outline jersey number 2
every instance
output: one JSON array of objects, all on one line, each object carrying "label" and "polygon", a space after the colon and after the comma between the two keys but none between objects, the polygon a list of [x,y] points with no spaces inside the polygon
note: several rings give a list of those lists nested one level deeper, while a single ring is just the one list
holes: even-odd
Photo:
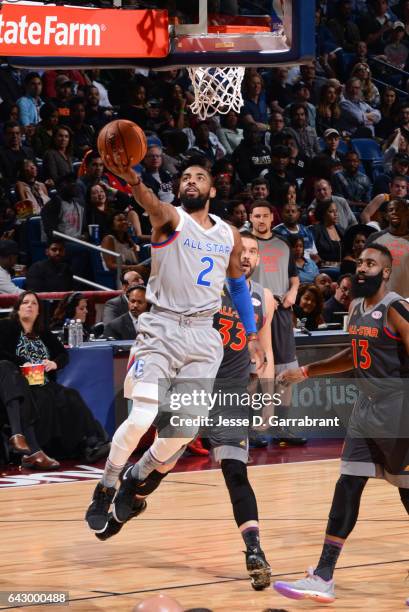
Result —
[{"label": "jersey number 2", "polygon": [[369,369],[371,365],[371,357],[368,351],[368,340],[359,340],[353,339],[352,342],[353,359],[355,368],[365,369]]},{"label": "jersey number 2", "polygon": [[205,280],[205,276],[209,274],[212,270],[214,266],[214,260],[210,257],[203,257],[200,262],[207,264],[207,265],[199,274],[197,278],[196,284],[199,285],[208,287],[211,285],[211,281]]}]

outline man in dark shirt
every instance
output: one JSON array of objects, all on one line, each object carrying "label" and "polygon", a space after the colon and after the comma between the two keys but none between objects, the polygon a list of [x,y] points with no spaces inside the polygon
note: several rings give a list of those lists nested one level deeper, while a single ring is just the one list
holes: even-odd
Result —
[{"label": "man in dark shirt", "polygon": [[271,160],[269,147],[261,143],[261,134],[255,124],[250,124],[243,129],[243,139],[234,151],[232,155],[232,161],[238,173],[240,180],[246,184],[250,183],[259,176],[262,171],[269,169]]},{"label": "man in dark shirt", "polygon": [[54,238],[49,241],[46,251],[47,259],[33,263],[28,270],[26,284],[28,290],[40,292],[56,292],[71,291],[73,288],[73,274],[69,265],[63,261],[65,254],[65,246],[63,241],[57,238]]},{"label": "man in dark shirt", "polygon": [[4,146],[0,147],[0,171],[6,181],[11,185],[16,184],[18,171],[24,159],[29,159],[34,161],[34,156],[33,152],[30,148],[22,146],[21,137],[21,127],[16,121],[9,121],[4,124]]},{"label": "man in dark shirt", "polygon": [[144,284],[143,279],[137,271],[130,270],[122,273],[121,281],[123,294],[107,301],[104,306],[103,319],[104,326],[106,325],[115,319],[128,312],[128,301],[126,295],[127,290],[131,286]]},{"label": "man in dark shirt", "polygon": [[391,171],[378,175],[374,181],[372,189],[372,198],[381,193],[389,193],[390,185],[394,176],[400,175],[408,177],[409,173],[409,155],[406,153],[397,153],[393,158]]},{"label": "man in dark shirt", "polygon": [[336,315],[336,313],[347,313],[351,302],[352,274],[346,274],[339,277],[337,283],[337,287],[334,295],[324,303],[323,317],[326,322],[337,323],[343,324],[343,319],[342,315]]},{"label": "man in dark shirt", "polygon": [[263,178],[268,181],[269,185],[270,197],[271,200],[276,200],[277,195],[280,191],[283,184],[288,182],[293,183],[295,182],[295,178],[292,172],[289,172],[288,168],[290,163],[291,151],[289,147],[282,145],[274,145],[271,150],[271,165],[269,171],[265,174]]},{"label": "man in dark shirt", "polygon": [[104,333],[105,337],[110,338],[114,338],[118,340],[127,340],[136,338],[136,328],[139,315],[148,310],[148,304],[146,300],[146,288],[142,285],[135,286],[130,286],[126,292],[126,296],[128,301],[128,312],[114,319],[105,326]]}]

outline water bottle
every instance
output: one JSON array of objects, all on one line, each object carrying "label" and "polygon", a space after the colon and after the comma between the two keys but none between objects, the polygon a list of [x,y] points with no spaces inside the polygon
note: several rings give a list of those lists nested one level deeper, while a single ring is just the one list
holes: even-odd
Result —
[{"label": "water bottle", "polygon": [[69,344],[69,332],[70,320],[67,318],[64,323],[63,328],[63,344],[66,346],[70,345]]},{"label": "water bottle", "polygon": [[77,319],[76,322],[75,326],[76,330],[76,345],[77,347],[82,345],[83,341],[83,327],[82,323],[80,319]]},{"label": "water bottle", "polygon": [[69,324],[68,331],[68,346],[71,348],[75,347],[77,338],[76,337],[76,325],[75,320],[71,319]]}]

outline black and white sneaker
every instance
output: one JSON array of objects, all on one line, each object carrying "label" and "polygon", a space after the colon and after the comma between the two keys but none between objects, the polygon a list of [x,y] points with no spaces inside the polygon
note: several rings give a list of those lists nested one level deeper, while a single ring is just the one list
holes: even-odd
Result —
[{"label": "black and white sneaker", "polygon": [[135,494],[141,481],[133,477],[132,474],[133,464],[127,464],[121,473],[119,478],[120,482],[120,486],[115,497],[112,512],[114,518],[118,523],[123,523],[129,520],[133,511]]},{"label": "black and white sneaker", "polygon": [[264,553],[261,549],[255,549],[253,550],[249,549],[245,552],[246,558],[246,565],[251,581],[253,589],[258,591],[269,587],[271,582],[271,568],[266,559]]},{"label": "black and white sneaker", "polygon": [[[108,518],[108,522],[105,530],[101,532],[95,534],[99,540],[104,541],[110,538],[119,533],[122,528],[125,524],[125,522],[119,522],[114,519],[113,513],[109,513]],[[137,517],[145,511],[147,507],[147,501],[139,499],[134,499],[133,509],[127,522],[133,518]]]},{"label": "black and white sneaker", "polygon": [[106,487],[99,481],[94,491],[92,501],[86,512],[85,519],[91,529],[97,533],[105,530],[107,526],[109,509],[115,495],[116,491],[115,487]]}]

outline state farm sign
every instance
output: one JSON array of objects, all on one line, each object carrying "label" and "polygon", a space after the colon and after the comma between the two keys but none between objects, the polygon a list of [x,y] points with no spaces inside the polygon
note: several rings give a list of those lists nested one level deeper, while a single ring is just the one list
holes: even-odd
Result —
[{"label": "state farm sign", "polygon": [[2,4],[0,14],[0,55],[34,56],[85,57],[118,57],[153,58],[164,57],[168,54],[169,44],[167,12],[154,10],[129,10],[89,9],[62,7]]}]

